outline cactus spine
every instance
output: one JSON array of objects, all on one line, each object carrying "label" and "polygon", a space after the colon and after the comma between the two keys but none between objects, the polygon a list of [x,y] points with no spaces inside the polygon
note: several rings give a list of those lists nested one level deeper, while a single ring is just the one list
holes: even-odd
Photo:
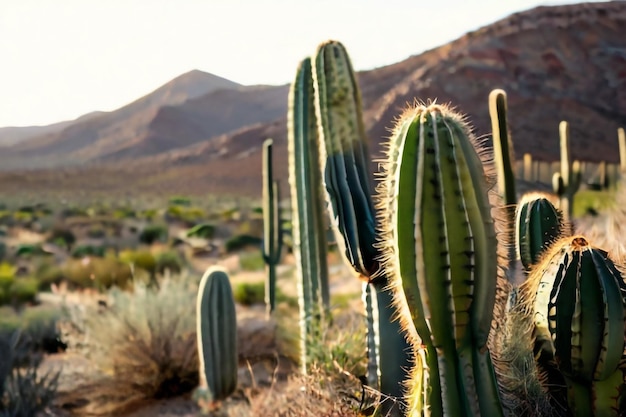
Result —
[{"label": "cactus spine", "polygon": [[264,227],[263,250],[263,258],[268,268],[268,276],[266,281],[265,296],[265,300],[268,316],[274,311],[276,299],[276,267],[280,259],[282,247],[282,231],[280,221],[279,194],[278,182],[273,180],[272,155],[273,139],[266,139],[263,144],[263,223]]},{"label": "cactus spine", "polygon": [[229,278],[225,271],[217,267],[210,267],[203,276],[199,285],[197,301],[197,338],[200,368],[200,386],[196,393],[196,398],[202,407],[210,409],[234,392],[237,382],[238,359],[237,354],[237,329],[235,305]]},{"label": "cactus spine", "polygon": [[388,145],[385,177],[380,190],[380,207],[387,210],[383,217],[388,220],[381,241],[385,249],[385,270],[394,277],[397,304],[404,324],[425,363],[418,363],[411,385],[429,388],[414,393],[410,400],[410,415],[429,414],[435,416],[498,416],[503,414],[488,344],[496,297],[496,284],[498,280],[497,243],[488,195],[489,184],[471,133],[462,118],[445,106],[431,104],[408,109],[398,121]]},{"label": "cactus spine", "polygon": [[299,302],[301,326],[301,369],[305,374],[307,369],[308,341],[311,336],[311,320],[320,313],[329,309],[329,294],[326,235],[324,225],[323,189],[320,176],[318,151],[319,143],[314,104],[311,62],[310,58],[306,58],[299,65],[295,79],[291,86],[289,99],[288,130],[289,180],[291,189],[293,237],[293,246],[299,278]]},{"label": "cactus spine", "polygon": [[550,201],[548,195],[540,193],[527,193],[522,196],[516,209],[516,245],[517,255],[526,271],[530,270],[532,266],[538,263],[542,254],[554,241],[558,239],[562,232],[562,215],[554,206]]},{"label": "cactus spine", "polygon": [[[315,54],[313,70],[317,116],[320,138],[320,162],[333,229],[338,244],[344,254],[344,259],[361,279],[373,285],[376,292],[376,302],[369,305],[367,309],[378,306],[378,324],[374,326],[379,335],[370,340],[379,340],[378,352],[368,351],[370,365],[375,366],[374,361],[379,357],[380,390],[384,395],[399,398],[403,397],[402,382],[406,379],[411,357],[406,339],[402,333],[398,322],[394,320],[395,312],[391,305],[392,294],[387,287],[387,277],[379,272],[379,260],[380,252],[376,245],[377,236],[376,221],[377,216],[372,199],[369,169],[370,161],[362,113],[360,92],[352,66],[346,50],[340,42],[329,40],[319,45]],[[402,406],[398,402],[385,401],[380,410],[384,415],[400,415]]]},{"label": "cactus spine", "polygon": [[622,374],[625,369],[621,363],[624,351],[626,283],[605,251],[591,246],[584,236],[574,236],[561,239],[555,243],[524,285],[525,302],[532,306],[535,330],[535,345],[555,359],[556,366],[567,384],[567,401],[574,416],[596,416],[619,415],[626,412],[621,395],[624,383]]}]

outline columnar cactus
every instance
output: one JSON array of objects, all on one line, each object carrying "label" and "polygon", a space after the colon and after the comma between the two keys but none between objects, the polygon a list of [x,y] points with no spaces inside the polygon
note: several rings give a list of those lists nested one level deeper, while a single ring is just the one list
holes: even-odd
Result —
[{"label": "columnar cactus", "polygon": [[273,180],[272,155],[273,139],[266,139],[263,144],[263,222],[264,226],[263,247],[263,258],[268,268],[268,276],[266,280],[265,296],[265,300],[268,316],[275,310],[276,280],[276,267],[280,259],[282,248],[282,232],[280,219],[279,196],[278,182]]},{"label": "columnar cactus", "polygon": [[579,161],[570,162],[569,124],[565,121],[561,121],[559,125],[560,143],[560,172],[553,175],[553,190],[559,197],[559,208],[562,212],[566,221],[571,221],[572,217],[574,196],[581,184],[582,178],[581,166]]},{"label": "columnar cactus", "polygon": [[522,297],[533,313],[535,342],[536,350],[543,351],[546,357],[553,357],[556,368],[563,376],[567,385],[567,401],[570,410],[574,416],[600,416],[623,415],[626,409],[622,395],[624,387],[623,371],[624,339],[626,335],[625,318],[626,285],[623,278],[605,251],[591,246],[585,237],[579,235],[564,238],[555,243],[533,271],[521,290]]},{"label": "columnar cactus", "polygon": [[533,159],[531,154],[526,152],[523,156],[523,179],[528,182],[531,182],[535,180],[538,176],[536,178],[535,173],[533,167]]},{"label": "columnar cactus", "polygon": [[[401,399],[403,395],[402,382],[406,379],[412,356],[407,342],[395,317],[395,311],[391,305],[392,294],[387,287],[387,277],[379,271],[380,250],[376,245],[377,237],[376,219],[377,213],[373,204],[368,146],[362,114],[360,91],[347,51],[340,42],[330,40],[319,45],[315,54],[313,73],[316,103],[316,110],[320,139],[320,162],[331,219],[332,228],[345,260],[360,278],[373,285],[376,291],[376,303],[371,306],[378,306],[378,323],[376,327],[379,343],[378,352],[369,352],[370,360],[379,357],[380,390],[384,395]],[[400,402],[386,401],[382,406],[382,413],[397,416],[401,411]]]},{"label": "columnar cactus", "polygon": [[[488,193],[491,186],[468,126],[459,115],[445,106],[429,104],[408,109],[398,121],[388,145],[385,176],[380,188],[380,208],[385,208],[381,244],[384,248],[385,271],[393,277],[396,290],[396,301],[404,326],[411,335],[415,348],[420,352],[411,389],[414,394],[410,399],[411,415],[429,414],[435,416],[497,416],[503,413],[488,343],[496,300],[496,286],[499,278],[497,241]],[[423,391],[415,392],[414,386],[424,387]]]},{"label": "columnar cactus", "polygon": [[527,193],[522,196],[516,208],[516,247],[517,255],[526,271],[530,270],[532,266],[538,263],[544,251],[556,240],[560,237],[563,231],[562,222],[562,215],[554,206],[551,202],[547,194],[539,193]]},{"label": "columnar cactus", "polygon": [[219,402],[234,392],[237,384],[238,359],[237,354],[237,327],[235,306],[229,278],[225,271],[217,267],[210,267],[203,276],[199,285],[197,301],[197,338],[200,368],[200,387],[196,390],[195,397],[202,409],[212,409],[218,406]]},{"label": "columnar cactus", "polygon": [[617,129],[618,136],[619,152],[620,162],[619,167],[620,165],[620,173],[626,173],[626,131],[621,127]]},{"label": "columnar cactus", "polygon": [[319,143],[315,113],[311,63],[311,58],[306,58],[299,65],[295,79],[291,86],[289,98],[288,130],[289,179],[291,189],[292,227],[293,247],[299,278],[299,299],[301,328],[301,369],[305,374],[307,369],[308,343],[311,331],[311,320],[323,311],[329,309],[329,293],[326,232],[324,225],[324,197],[320,175],[318,150]]}]

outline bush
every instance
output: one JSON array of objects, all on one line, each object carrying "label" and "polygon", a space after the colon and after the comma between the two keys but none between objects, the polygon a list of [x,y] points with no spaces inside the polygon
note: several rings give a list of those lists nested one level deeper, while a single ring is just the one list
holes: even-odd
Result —
[{"label": "bush", "polygon": [[0,383],[0,416],[13,417],[31,417],[46,409],[52,402],[57,392],[60,371],[54,372],[50,371],[43,375],[39,375],[39,367],[43,359],[43,355],[31,355],[27,364],[18,366],[15,360],[15,356],[20,344],[20,336],[19,332],[6,335],[0,335],[0,354],[2,358],[2,366],[0,370],[0,377],[6,376]]},{"label": "bush", "polygon": [[63,267],[63,272],[68,283],[75,288],[96,288],[101,290],[108,289],[114,286],[121,288],[129,288],[133,280],[133,276],[130,267],[126,264],[122,263],[115,259],[91,257],[87,257],[80,260],[71,259],[66,262]]},{"label": "bush", "polygon": [[189,229],[186,233],[187,237],[196,237],[200,238],[209,239],[213,238],[215,231],[215,226],[211,224],[207,223],[201,223]]},{"label": "bush", "polygon": [[163,225],[149,225],[144,228],[141,232],[139,236],[139,241],[145,244],[150,245],[157,241],[166,241],[168,236],[168,231],[167,226]]},{"label": "bush", "polygon": [[262,241],[261,238],[249,235],[243,234],[234,236],[227,240],[225,244],[225,248],[226,252],[231,252],[239,250],[249,246],[259,247]]},{"label": "bush", "polygon": [[47,241],[58,244],[68,250],[70,250],[72,246],[76,241],[76,238],[73,232],[68,228],[60,226],[55,226],[48,237]]},{"label": "bush", "polygon": [[85,315],[86,344],[85,349],[90,359],[106,376],[96,376],[84,393],[75,394],[88,400],[91,408],[108,415],[121,415],[123,411],[148,399],[172,397],[192,391],[199,383],[198,361],[195,332],[195,302],[197,283],[183,279],[164,280],[160,289],[151,289],[141,284],[136,285],[133,292],[109,291],[110,308],[101,313],[89,309]]},{"label": "bush", "polygon": [[103,246],[83,245],[75,247],[71,254],[72,258],[82,258],[88,256],[104,257],[107,249]]},{"label": "bush", "polygon": [[34,303],[36,300],[40,283],[36,278],[28,277],[20,277],[22,278],[15,279],[9,289],[8,296],[12,304],[16,305],[20,305],[28,303]]},{"label": "bush", "polygon": [[247,271],[256,271],[263,270],[265,266],[265,262],[261,250],[256,250],[254,251],[245,251],[240,253],[239,258],[239,263],[242,270]]},{"label": "bush", "polygon": [[156,268],[158,273],[162,275],[164,274],[166,270],[171,274],[177,274],[181,272],[184,265],[183,261],[178,253],[174,251],[166,251],[159,253],[156,257]]}]

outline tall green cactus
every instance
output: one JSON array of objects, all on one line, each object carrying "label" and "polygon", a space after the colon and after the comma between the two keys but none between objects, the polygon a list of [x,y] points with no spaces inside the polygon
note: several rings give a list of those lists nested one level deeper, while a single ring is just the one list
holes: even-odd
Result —
[{"label": "tall green cactus", "polygon": [[617,129],[618,137],[619,152],[620,162],[619,167],[620,165],[620,173],[623,175],[626,171],[626,131],[621,127]]},{"label": "tall green cactus", "polygon": [[506,273],[509,281],[515,284],[519,284],[520,277],[516,277],[516,263],[515,248],[512,244],[514,240],[515,209],[517,201],[513,164],[515,160],[512,141],[510,135],[508,124],[507,95],[503,89],[494,89],[489,96],[489,110],[492,127],[494,161],[496,166],[498,189],[504,205],[503,210],[507,225],[505,229],[507,234],[508,264]]},{"label": "tall green cactus", "polygon": [[489,183],[472,135],[463,118],[445,106],[430,104],[408,109],[398,121],[388,145],[385,177],[380,190],[380,207],[386,210],[383,216],[387,220],[381,243],[385,248],[385,270],[394,277],[397,306],[402,312],[403,323],[425,363],[421,363],[422,373],[416,373],[410,384],[429,387],[411,398],[411,416],[428,412],[434,416],[500,416],[503,412],[488,344],[496,297],[496,286],[499,278],[496,234],[488,196]]},{"label": "tall green cactus", "polygon": [[272,155],[273,139],[266,139],[263,144],[263,221],[264,227],[263,250],[263,258],[268,268],[268,276],[266,280],[265,296],[265,300],[268,316],[274,311],[276,300],[276,267],[280,260],[282,248],[282,231],[280,218],[279,193],[278,182],[273,180]]},{"label": "tall green cactus", "polygon": [[200,367],[200,386],[196,391],[194,397],[203,409],[213,409],[224,399],[234,392],[237,384],[238,359],[237,342],[237,327],[235,306],[231,287],[228,275],[223,269],[214,266],[207,269],[200,282],[198,291],[197,304],[197,338]]},{"label": "tall green cactus", "polygon": [[339,41],[329,40],[319,45],[315,54],[313,70],[316,104],[316,112],[320,137],[320,161],[334,234],[345,260],[359,277],[375,287],[378,323],[375,327],[380,341],[377,352],[369,352],[371,361],[379,357],[380,391],[387,396],[397,398],[398,402],[387,401],[382,404],[381,413],[391,415],[398,415],[402,413],[403,382],[407,377],[412,356],[407,342],[395,317],[395,311],[392,305],[392,292],[387,288],[388,278],[379,271],[380,250],[376,245],[377,238],[376,211],[372,198],[369,152],[363,119],[360,92],[354,71],[345,47]]},{"label": "tall green cactus", "polygon": [[516,208],[516,249],[517,255],[526,271],[530,270],[532,266],[538,263],[544,251],[556,240],[563,234],[562,215],[549,200],[549,195],[536,192],[531,192],[523,195]]},{"label": "tall green cactus", "polygon": [[574,197],[581,184],[582,178],[582,173],[579,161],[570,162],[570,156],[569,125],[566,121],[561,121],[559,125],[560,147],[560,172],[553,175],[553,190],[559,197],[559,208],[563,213],[565,220],[569,222],[572,218],[573,210]]},{"label": "tall green cactus", "polygon": [[301,369],[305,374],[307,369],[308,343],[311,336],[311,321],[320,313],[329,309],[329,292],[326,232],[324,222],[324,199],[319,167],[319,142],[315,112],[311,59],[306,57],[300,64],[290,90],[289,99],[288,128],[289,181],[291,189],[292,225],[293,248],[299,277],[299,302],[301,326]]},{"label": "tall green cactus", "polygon": [[522,302],[527,304],[533,312],[535,345],[549,357],[554,357],[556,367],[563,376],[567,385],[567,402],[573,416],[600,416],[623,415],[626,411],[623,397],[625,368],[623,363],[626,309],[626,283],[606,252],[591,246],[584,236],[573,236],[564,238],[555,243],[534,270],[521,291],[525,298]]}]

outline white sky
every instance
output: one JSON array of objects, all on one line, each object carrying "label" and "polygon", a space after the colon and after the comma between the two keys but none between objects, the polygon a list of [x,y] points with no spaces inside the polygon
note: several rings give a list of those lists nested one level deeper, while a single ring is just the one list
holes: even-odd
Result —
[{"label": "white sky", "polygon": [[577,1],[505,0],[433,0],[252,0],[0,0],[0,126],[43,125],[75,118],[95,110],[114,110],[146,94],[180,74],[197,68],[243,84],[282,84],[290,82],[301,59],[310,54],[321,41],[331,38],[341,41],[347,48],[355,69],[363,70],[394,63],[457,38],[465,33],[517,12],[539,5],[572,3]]}]

